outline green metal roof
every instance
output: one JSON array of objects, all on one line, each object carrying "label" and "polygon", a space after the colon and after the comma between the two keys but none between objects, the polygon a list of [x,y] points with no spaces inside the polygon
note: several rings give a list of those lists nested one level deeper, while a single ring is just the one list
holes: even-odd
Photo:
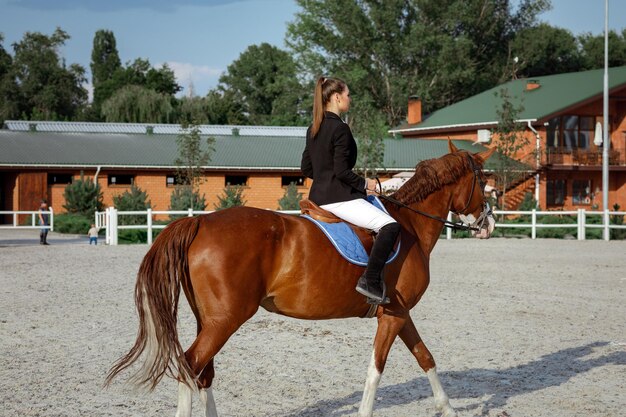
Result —
[{"label": "green metal roof", "polygon": [[[23,167],[87,167],[174,168],[178,152],[176,141],[177,135],[154,134],[68,133],[22,132],[0,130],[0,166]],[[258,170],[299,171],[302,152],[305,144],[305,137],[291,137],[215,136],[214,152],[207,168],[219,170],[234,170],[239,169]],[[447,140],[387,139],[385,143],[384,168],[394,171],[412,170],[419,161],[440,157],[448,152]],[[470,142],[462,140],[453,141],[458,148],[474,152],[480,152],[488,149],[481,145],[474,145]],[[499,156],[494,154],[485,167],[487,170]]]},{"label": "green metal roof", "polygon": [[[519,120],[540,120],[595,97],[603,94],[603,69],[587,71],[535,77],[528,79],[513,80],[434,112],[419,124],[403,124],[390,132],[420,131],[454,126],[495,124],[498,120],[497,111],[500,106],[500,99],[496,95],[503,88],[507,89],[513,103],[516,108],[523,106],[524,110],[519,113]],[[609,68],[609,90],[626,86],[626,66]],[[541,86],[537,89],[526,91],[527,81],[535,80]]]}]

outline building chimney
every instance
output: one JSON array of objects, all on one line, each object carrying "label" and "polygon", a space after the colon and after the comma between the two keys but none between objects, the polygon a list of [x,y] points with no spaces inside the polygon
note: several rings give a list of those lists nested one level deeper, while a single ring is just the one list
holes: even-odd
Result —
[{"label": "building chimney", "polygon": [[528,80],[526,84],[526,91],[531,91],[537,89],[541,86],[539,80]]},{"label": "building chimney", "polygon": [[407,120],[408,124],[416,124],[422,122],[422,104],[421,99],[417,96],[410,96],[408,100],[408,109]]}]

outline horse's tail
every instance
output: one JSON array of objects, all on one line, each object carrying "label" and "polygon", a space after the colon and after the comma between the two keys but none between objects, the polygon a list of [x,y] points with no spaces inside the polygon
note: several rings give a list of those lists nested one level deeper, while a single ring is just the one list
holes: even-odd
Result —
[{"label": "horse's tail", "polygon": [[142,366],[130,379],[132,383],[154,389],[165,374],[186,383],[192,388],[195,376],[185,358],[177,333],[177,313],[181,282],[189,280],[187,252],[198,231],[200,221],[198,217],[178,219],[165,229],[159,235],[144,258],[139,269],[135,289],[135,301],[139,317],[139,328],[137,338],[134,345],[126,355],[117,360],[109,372],[105,381],[105,385],[109,384],[116,375],[133,364],[144,354],[145,358]]}]

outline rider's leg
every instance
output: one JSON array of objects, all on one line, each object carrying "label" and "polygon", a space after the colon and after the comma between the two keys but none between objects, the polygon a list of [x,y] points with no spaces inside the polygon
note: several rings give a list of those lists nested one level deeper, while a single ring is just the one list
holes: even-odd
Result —
[{"label": "rider's leg", "polygon": [[375,303],[384,303],[389,302],[385,296],[384,278],[382,274],[383,269],[400,231],[400,226],[392,217],[363,199],[358,199],[350,201],[330,204],[320,207],[351,223],[364,228],[379,232],[370,255],[366,271],[359,280],[356,290],[371,299]]}]

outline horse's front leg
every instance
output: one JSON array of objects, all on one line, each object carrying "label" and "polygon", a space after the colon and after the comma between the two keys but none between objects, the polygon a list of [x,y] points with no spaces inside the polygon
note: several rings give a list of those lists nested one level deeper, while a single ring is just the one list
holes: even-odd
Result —
[{"label": "horse's front leg", "polygon": [[375,396],[390,349],[399,331],[403,328],[406,317],[389,316],[383,315],[379,318],[377,331],[374,342],[374,347],[371,360],[368,369],[366,381],[362,399],[358,413],[358,417],[371,417],[373,414],[373,407]]},{"label": "horse's front leg", "polygon": [[410,316],[399,333],[400,337],[417,360],[420,366],[426,373],[430,383],[434,395],[436,408],[445,417],[450,417],[457,416],[457,414],[450,404],[449,399],[442,386],[436,371],[436,365],[433,357],[421,339]]}]

